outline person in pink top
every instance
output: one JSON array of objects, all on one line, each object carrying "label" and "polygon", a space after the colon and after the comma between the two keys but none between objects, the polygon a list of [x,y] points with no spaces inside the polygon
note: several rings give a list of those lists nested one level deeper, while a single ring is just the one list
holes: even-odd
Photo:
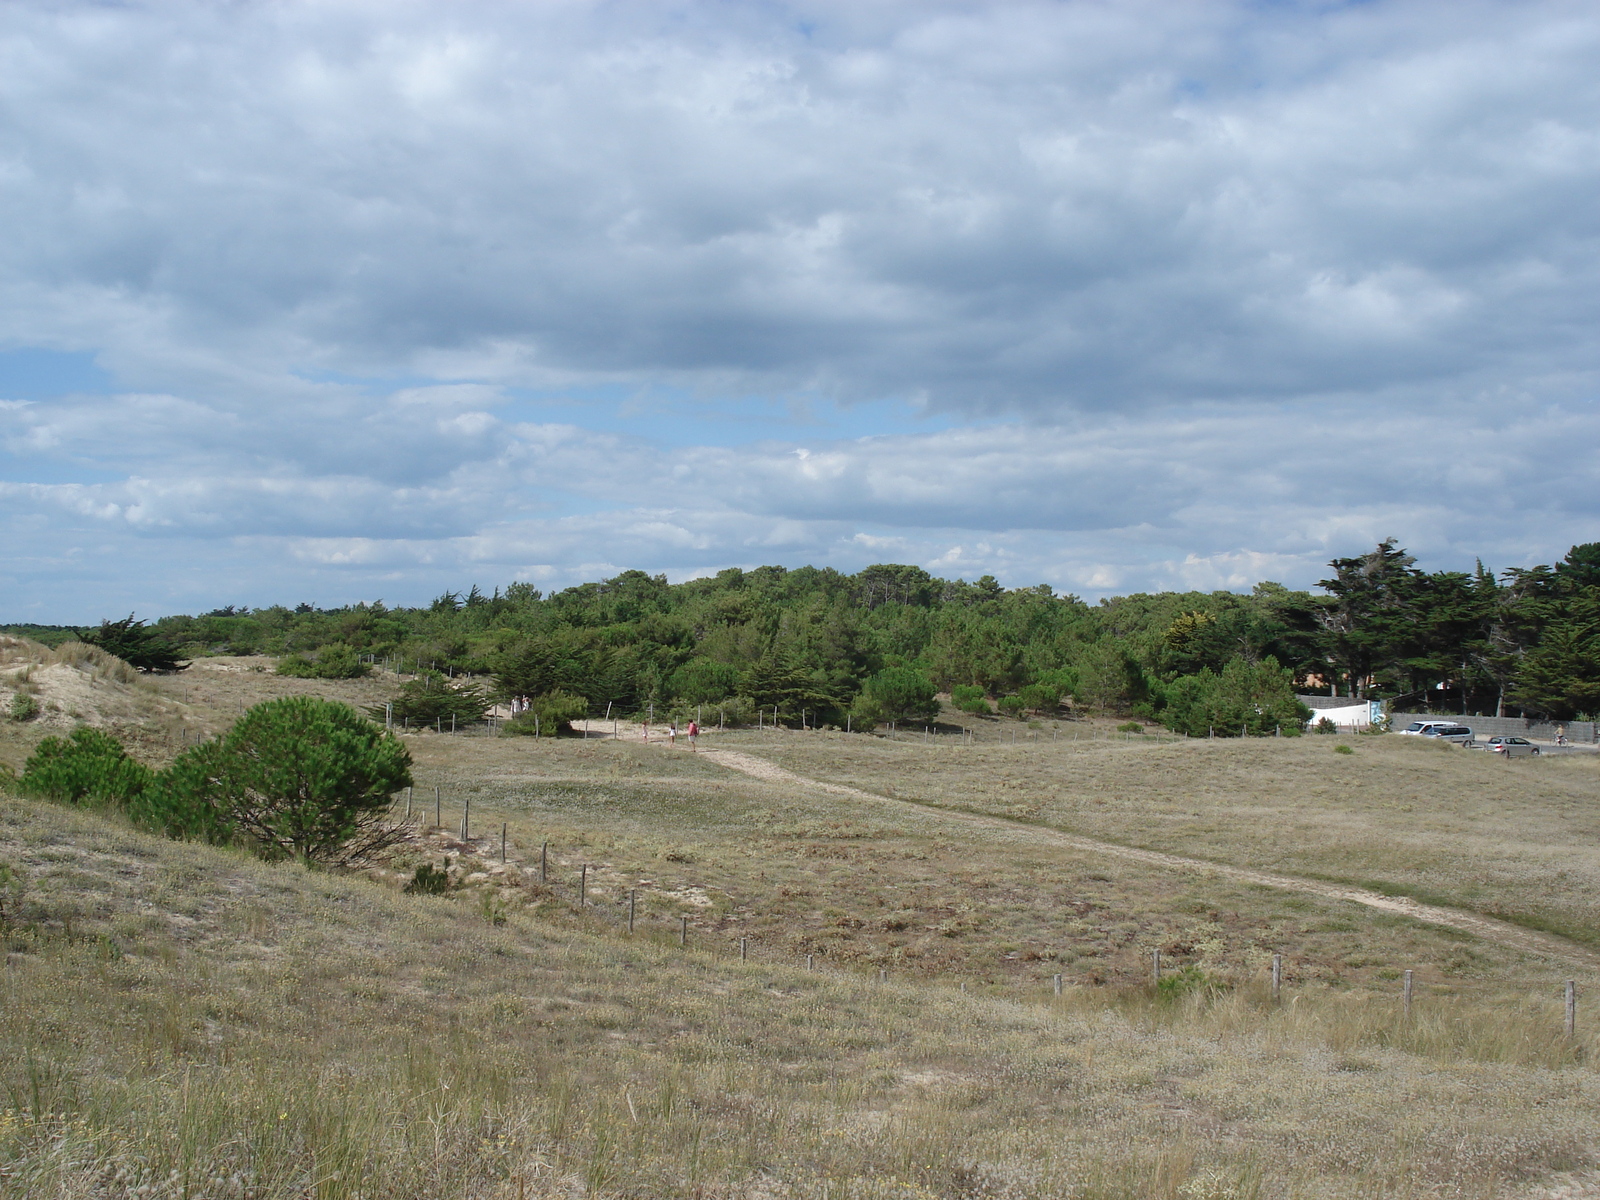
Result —
[{"label": "person in pink top", "polygon": [[687,727],[687,735],[692,752],[696,750],[696,745],[699,729],[697,722],[691,719]]}]

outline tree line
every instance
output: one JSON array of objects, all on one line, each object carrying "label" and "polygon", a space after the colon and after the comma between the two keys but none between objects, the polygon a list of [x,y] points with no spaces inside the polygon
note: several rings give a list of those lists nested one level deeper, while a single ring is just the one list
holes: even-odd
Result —
[{"label": "tree line", "polygon": [[1296,692],[1387,699],[1405,709],[1571,719],[1600,712],[1600,542],[1576,546],[1557,564],[1499,571],[1424,572],[1390,539],[1364,555],[1333,559],[1318,594],[1263,581],[1250,592],[1138,593],[1090,604],[1042,585],[1007,590],[989,575],[974,582],[940,579],[915,566],[881,564],[851,575],[824,568],[731,570],[676,585],[638,570],[544,595],[530,584],[443,594],[426,607],[391,608],[378,601],[337,608],[227,608],[200,615],[104,622],[97,631],[11,627],[34,637],[94,640],[136,665],[162,670],[203,654],[274,654],[286,674],[351,675],[383,661],[416,676],[399,710],[433,722],[448,709],[469,720],[492,699],[517,698],[550,724],[575,715],[656,711],[662,718],[710,705],[732,720],[753,720],[758,709],[785,721],[843,725],[934,718],[940,692],[968,710],[1024,715],[1069,709],[1136,715],[1191,734],[1264,732],[1303,719]]}]

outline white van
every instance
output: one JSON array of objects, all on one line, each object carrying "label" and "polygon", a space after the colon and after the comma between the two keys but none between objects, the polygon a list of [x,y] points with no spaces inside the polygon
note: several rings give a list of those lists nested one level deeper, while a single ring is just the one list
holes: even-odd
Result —
[{"label": "white van", "polygon": [[1430,730],[1442,727],[1457,725],[1456,721],[1441,719],[1439,720],[1430,720],[1414,721],[1405,728],[1396,732],[1405,735],[1422,736]]}]

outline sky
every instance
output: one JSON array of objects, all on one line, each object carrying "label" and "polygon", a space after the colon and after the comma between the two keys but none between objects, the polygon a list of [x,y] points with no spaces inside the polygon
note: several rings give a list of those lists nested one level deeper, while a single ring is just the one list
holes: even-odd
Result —
[{"label": "sky", "polygon": [[0,28],[0,621],[72,623],[270,603],[425,602],[445,591],[529,581],[545,591],[638,568],[680,581],[731,567],[916,563],[936,574],[1099,597],[1142,590],[1314,586],[1329,561],[1394,537],[1428,569],[1531,566],[1600,536],[1600,10],[1590,2],[1095,2],[1021,3],[541,2],[9,2]]}]

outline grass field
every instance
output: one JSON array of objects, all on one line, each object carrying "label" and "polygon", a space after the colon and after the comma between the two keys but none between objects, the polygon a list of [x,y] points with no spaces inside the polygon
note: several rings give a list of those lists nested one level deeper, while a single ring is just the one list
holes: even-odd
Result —
[{"label": "grass field", "polygon": [[[0,861],[13,868],[0,1033],[0,1195],[79,1197],[926,1197],[1585,1196],[1600,1189],[1600,1082],[1587,1006],[1575,1041],[1561,1036],[1560,981],[1576,976],[1588,1005],[1591,970],[1360,906],[1029,843],[1026,831],[1044,826],[1226,862],[1424,890],[1456,904],[1551,921],[1592,942],[1592,903],[1541,889],[1592,897],[1595,762],[1551,760],[1508,764],[1398,739],[1360,739],[1342,756],[1323,738],[1146,745],[1129,740],[938,743],[816,734],[739,732],[710,737],[798,772],[929,805],[900,808],[736,773],[701,756],[635,741],[410,736],[427,830],[384,870],[338,876],[150,838],[95,815],[11,799],[0,810]],[[131,705],[181,705],[184,721],[221,727],[241,700],[307,685],[213,663],[210,673],[128,684]],[[449,854],[458,889],[447,898],[401,896],[411,866]],[[945,808],[1013,816],[1016,835],[978,830]],[[311,688],[369,703],[388,684],[372,680]],[[1281,1005],[1265,987],[1272,952],[1288,964]],[[15,758],[38,733],[11,728],[0,757]],[[1168,984],[1149,985],[1150,950],[1162,949]],[[1409,1020],[1399,1001],[1404,968],[1418,985]]]},{"label": "grass field", "polygon": [[[1402,737],[1161,741],[1147,745],[1140,739],[963,745],[814,735],[775,739],[767,751],[777,763],[803,774],[938,805],[1006,816],[1132,845],[1306,876],[1336,879],[1488,913],[1594,945],[1600,943],[1600,754],[1513,760]],[[1332,753],[1337,743],[1353,748],[1352,755]]]}]

